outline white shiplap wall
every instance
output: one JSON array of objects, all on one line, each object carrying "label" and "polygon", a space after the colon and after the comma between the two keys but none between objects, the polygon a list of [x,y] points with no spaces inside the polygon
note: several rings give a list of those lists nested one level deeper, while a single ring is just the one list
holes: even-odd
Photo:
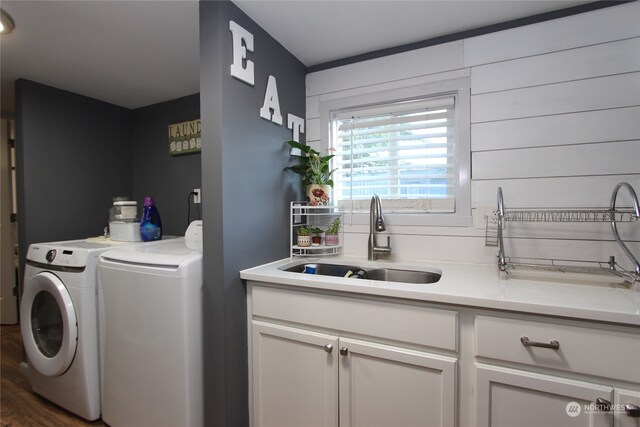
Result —
[{"label": "white shiplap wall", "polygon": [[[404,260],[431,259],[485,263],[495,263],[496,248],[485,247],[483,215],[495,209],[497,187],[503,187],[506,207],[607,207],[615,184],[627,180],[640,194],[640,3],[635,2],[586,13],[312,73],[307,76],[307,143],[322,151],[326,149],[320,122],[320,105],[324,102],[352,96],[471,76],[472,207],[474,211],[474,227],[409,227],[389,225],[394,257]],[[606,224],[571,225],[563,224],[509,224],[507,248],[508,255],[588,259],[607,259],[610,254],[623,261],[624,255],[618,249]],[[352,225],[345,228],[345,253],[365,257],[368,227]],[[640,258],[640,223],[620,225],[622,237],[630,240],[630,249]]]}]

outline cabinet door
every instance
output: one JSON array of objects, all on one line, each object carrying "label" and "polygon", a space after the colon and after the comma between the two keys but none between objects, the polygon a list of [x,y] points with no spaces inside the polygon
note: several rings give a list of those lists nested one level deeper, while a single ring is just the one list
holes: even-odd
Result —
[{"label": "cabinet door", "polygon": [[451,426],[455,425],[456,369],[456,359],[395,347],[357,340],[340,338],[340,427],[352,427]]},{"label": "cabinet door", "polygon": [[337,337],[279,325],[252,321],[252,337],[253,425],[264,427],[272,426],[285,427],[319,426],[338,426],[337,404],[338,400]]},{"label": "cabinet door", "polygon": [[614,402],[616,405],[614,409],[615,427],[640,427],[640,417],[638,413],[640,410],[640,392],[619,389],[615,389],[615,395]]},{"label": "cabinet door", "polygon": [[477,364],[477,427],[541,427],[582,427],[586,426],[599,427],[613,427],[613,413],[598,409],[593,406],[599,397],[612,403],[613,388],[595,384],[538,374],[526,371],[496,367]]}]

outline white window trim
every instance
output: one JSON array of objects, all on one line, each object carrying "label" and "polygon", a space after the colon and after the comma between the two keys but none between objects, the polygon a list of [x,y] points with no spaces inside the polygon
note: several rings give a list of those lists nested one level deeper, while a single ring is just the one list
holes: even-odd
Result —
[{"label": "white window trim", "polygon": [[[385,219],[388,225],[411,226],[469,226],[473,225],[471,207],[471,154],[470,131],[470,77],[463,77],[454,79],[395,89],[366,93],[358,95],[324,101],[320,101],[321,144],[325,150],[329,148],[331,143],[331,121],[333,113],[344,110],[369,107],[378,104],[429,97],[448,93],[456,95],[456,153],[458,166],[456,184],[456,213],[393,213],[385,214]],[[359,225],[368,224],[369,219],[368,213],[354,213],[349,215],[352,225]]]}]

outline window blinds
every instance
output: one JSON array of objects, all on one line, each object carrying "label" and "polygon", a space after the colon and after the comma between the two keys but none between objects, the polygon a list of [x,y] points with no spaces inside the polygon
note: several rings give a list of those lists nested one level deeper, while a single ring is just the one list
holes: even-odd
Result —
[{"label": "window blinds", "polygon": [[396,103],[377,107],[341,112],[334,115],[333,125],[336,175],[334,197],[341,208],[354,211],[368,210],[370,197],[375,193],[385,200],[385,211],[402,212],[455,212],[456,170],[456,160],[454,126],[455,112],[455,97],[447,96],[434,99]]}]

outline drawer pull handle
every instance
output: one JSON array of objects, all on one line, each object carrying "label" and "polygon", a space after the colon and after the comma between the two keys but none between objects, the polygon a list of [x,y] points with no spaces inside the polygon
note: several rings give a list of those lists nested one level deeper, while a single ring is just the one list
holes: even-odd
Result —
[{"label": "drawer pull handle", "polygon": [[530,341],[528,337],[524,336],[520,338],[520,340],[523,346],[528,347],[537,347],[548,348],[552,349],[557,350],[560,348],[560,344],[557,340],[553,340],[548,343],[544,343],[540,342]]},{"label": "drawer pull handle", "polygon": [[625,414],[630,417],[639,418],[640,416],[640,406],[632,404],[626,404],[625,407]]},{"label": "drawer pull handle", "polygon": [[333,347],[333,345],[331,344],[327,344],[324,346],[324,350],[328,353],[332,353]]},{"label": "drawer pull handle", "polygon": [[339,350],[340,355],[344,356],[348,355],[348,348],[346,347],[341,347]]}]

